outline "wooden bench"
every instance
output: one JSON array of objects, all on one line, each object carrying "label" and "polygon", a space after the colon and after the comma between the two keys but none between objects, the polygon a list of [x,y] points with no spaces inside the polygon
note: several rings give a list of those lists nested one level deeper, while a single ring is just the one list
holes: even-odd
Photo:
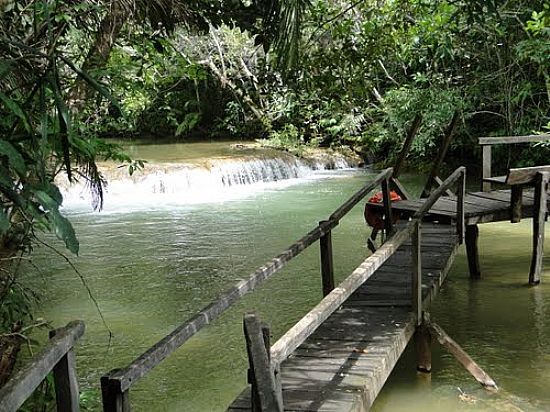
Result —
[{"label": "wooden bench", "polygon": [[520,168],[513,168],[509,169],[507,175],[484,178],[482,181],[509,185],[511,186],[516,185],[527,185],[532,184],[536,174],[539,172],[550,172],[550,165],[541,166]]},{"label": "wooden bench", "polygon": [[545,165],[543,166],[521,168],[515,168],[509,169],[507,175],[484,178],[484,182],[494,183],[507,185],[511,187],[511,204],[510,210],[512,223],[516,223],[521,220],[522,212],[522,200],[523,188],[527,186],[535,186],[538,173],[550,173],[550,165]]},{"label": "wooden bench", "polygon": [[[482,191],[491,191],[491,183],[495,182],[500,184],[503,177],[502,176],[496,177],[491,177],[492,161],[492,146],[499,144],[511,144],[528,143],[550,141],[550,134],[543,134],[539,135],[516,136],[500,137],[479,137],[478,142],[482,147]],[[532,169],[530,168],[522,168],[525,169]],[[513,170],[520,170],[518,169],[510,169]]]},{"label": "wooden bench", "polygon": [[495,144],[508,144],[550,141],[550,134],[539,135],[502,137],[485,137],[479,138],[479,143],[482,147],[482,191],[490,191],[492,182],[511,186],[511,195],[510,214],[512,224],[520,221],[522,214],[522,203],[523,187],[534,186],[535,190],[535,197],[533,207],[533,244],[532,257],[529,278],[529,284],[534,285],[539,283],[542,271],[544,236],[544,227],[547,216],[548,183],[550,179],[550,165],[509,169],[506,176],[491,177],[491,147]]}]

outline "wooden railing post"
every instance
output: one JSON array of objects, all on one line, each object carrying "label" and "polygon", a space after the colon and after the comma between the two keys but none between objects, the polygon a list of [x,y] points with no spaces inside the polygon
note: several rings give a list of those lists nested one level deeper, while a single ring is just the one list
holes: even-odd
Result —
[{"label": "wooden railing post", "polygon": [[[103,412],[130,412],[129,390],[123,391],[121,390],[120,381],[113,379],[108,376],[101,376],[101,387],[103,407]],[[110,373],[117,371],[115,370]]]},{"label": "wooden railing post", "polygon": [[482,191],[487,192],[491,191],[491,183],[483,181],[483,179],[491,177],[491,161],[492,163],[491,154],[491,145],[487,144],[482,146]]},{"label": "wooden railing post", "polygon": [[383,196],[384,212],[384,227],[386,234],[386,238],[389,238],[393,232],[393,219],[391,202],[390,185],[389,178],[385,178],[381,183]]},{"label": "wooden railing post", "polygon": [[411,234],[412,246],[411,252],[412,256],[412,288],[411,292],[412,296],[412,303],[413,313],[415,317],[415,321],[417,326],[422,323],[422,275],[421,252],[421,219],[414,220],[414,227]]},{"label": "wooden railing post", "polygon": [[[60,412],[79,412],[79,397],[78,382],[76,372],[76,364],[74,351],[71,347],[53,368],[53,372],[55,388],[57,411]],[[57,334],[57,330],[51,330],[49,333],[49,338],[52,339]]]},{"label": "wooden railing post", "polygon": [[466,225],[465,238],[466,248],[469,271],[471,279],[479,279],[481,276],[478,247],[479,230],[478,225],[474,224]]},{"label": "wooden railing post", "polygon": [[414,340],[416,356],[417,368],[417,372],[425,374],[430,374],[432,365],[432,356],[431,347],[432,339],[430,331],[427,325],[427,321],[423,319],[422,324],[416,327],[414,336]]},{"label": "wooden railing post", "polygon": [[[324,235],[320,237],[320,250],[321,272],[322,280],[323,296],[327,296],[335,287],[334,277],[333,256],[332,247],[331,232],[330,228]],[[330,221],[321,221],[318,225],[325,225]]]},{"label": "wooden railing post", "polygon": [[78,402],[79,398],[73,349],[76,342],[84,333],[85,326],[83,321],[73,321],[52,333],[49,342],[45,344],[40,353],[36,355],[12,376],[0,389],[0,411],[15,411],[19,409],[51,371],[54,371],[57,406],[58,410],[71,412],[78,411]]},{"label": "wooden railing post", "polygon": [[529,276],[529,284],[534,285],[540,283],[540,275],[542,271],[543,263],[544,237],[544,229],[547,210],[547,187],[549,179],[549,173],[545,172],[538,172],[535,181],[535,195],[533,217],[533,234],[532,257]]},{"label": "wooden railing post", "polygon": [[458,180],[457,197],[457,234],[459,238],[459,244],[462,244],[464,242],[465,232],[465,211],[464,204],[466,189],[466,171],[464,170],[461,175],[460,179]]},{"label": "wooden railing post", "polygon": [[258,318],[255,314],[245,314],[243,321],[243,326],[245,337],[250,368],[249,371],[249,381],[252,385],[251,404],[251,408],[253,412],[283,412],[282,390],[275,376],[275,370],[271,367],[269,336],[269,330],[266,326],[262,326]]}]

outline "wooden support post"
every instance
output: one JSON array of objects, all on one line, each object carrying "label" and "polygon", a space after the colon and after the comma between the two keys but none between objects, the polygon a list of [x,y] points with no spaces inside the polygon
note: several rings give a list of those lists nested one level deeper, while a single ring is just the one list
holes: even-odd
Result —
[{"label": "wooden support post", "polygon": [[253,412],[283,412],[283,407],[282,392],[275,377],[274,370],[271,366],[270,357],[269,339],[265,340],[269,335],[269,331],[267,327],[262,327],[259,320],[255,314],[246,314],[243,321],[243,325],[250,367],[249,374],[249,379],[252,385],[252,403],[251,407]]},{"label": "wooden support post", "polygon": [[390,179],[390,185],[391,189],[397,192],[402,199],[403,200],[407,200],[412,198],[412,197],[401,182],[400,182],[398,178],[392,177]]},{"label": "wooden support post", "polygon": [[[56,398],[57,412],[79,412],[79,392],[76,371],[76,364],[74,350],[71,348],[59,361],[54,367],[53,370]],[[50,330],[49,335],[50,339],[54,337],[57,333],[57,330]]]},{"label": "wooden support post", "polygon": [[511,198],[510,213],[510,217],[511,223],[517,223],[521,221],[522,213],[522,201],[523,187],[520,185],[511,185]]},{"label": "wooden support post", "polygon": [[[443,185],[443,181],[439,176],[435,176],[434,179],[434,183],[435,183],[439,186]],[[445,195],[452,199],[455,198],[455,194],[449,189],[448,188],[445,192]]]},{"label": "wooden support post", "polygon": [[[492,164],[491,149],[491,145],[482,145],[482,179],[489,178],[491,177],[491,168]],[[491,182],[486,182],[482,180],[482,188],[481,188],[483,192],[487,192],[491,191]]]},{"label": "wooden support post", "polygon": [[458,181],[457,196],[457,234],[459,238],[459,244],[463,244],[465,233],[465,212],[464,203],[466,188],[466,176],[465,170]]},{"label": "wooden support post", "polygon": [[386,239],[390,237],[393,232],[393,219],[391,203],[391,199],[389,179],[384,179],[381,183],[383,196],[384,212],[384,226],[386,237]]},{"label": "wooden support post", "polygon": [[529,285],[537,285],[540,281],[540,275],[542,271],[543,265],[544,235],[545,223],[547,208],[547,188],[549,177],[549,173],[545,172],[542,173],[538,172],[535,181],[535,193],[533,221],[533,244],[532,257],[529,278]]},{"label": "wooden support post", "polygon": [[[333,257],[332,246],[331,234],[331,230],[330,230],[320,238],[320,250],[321,270],[322,282],[323,296],[327,296],[335,287],[334,276]],[[322,225],[328,221],[321,221],[319,224]]]},{"label": "wooden support post", "polygon": [[435,177],[439,175],[439,171],[443,162],[448,149],[455,133],[459,118],[459,112],[455,111],[451,120],[451,121],[446,129],[444,134],[442,143],[436,159],[433,165],[426,183],[420,197],[424,198],[429,196],[432,186],[435,180]]},{"label": "wooden support post", "polygon": [[477,364],[454,340],[450,338],[440,326],[434,323],[430,323],[429,326],[430,331],[437,339],[439,343],[459,361],[465,368],[485,389],[498,390],[498,388],[494,380],[482,369]]},{"label": "wooden support post", "polygon": [[428,327],[423,324],[416,328],[414,336],[414,341],[416,353],[417,367],[418,372],[427,374],[431,373],[431,363],[432,359],[431,346],[431,335]]},{"label": "wooden support post", "polygon": [[467,225],[466,228],[465,239],[467,256],[470,275],[470,279],[479,279],[481,276],[478,248],[478,244],[479,230],[478,226],[474,224],[475,225]]},{"label": "wooden support post", "polygon": [[130,410],[129,390],[123,391],[121,389],[119,381],[111,379],[107,376],[103,376],[100,381],[101,385],[103,409],[104,412],[129,412]]},{"label": "wooden support post", "polygon": [[413,313],[416,319],[416,326],[420,325],[422,322],[422,276],[421,253],[421,227],[420,220],[416,220],[414,224],[414,228],[411,234],[412,246],[411,252],[412,254],[412,288],[411,292],[412,296],[412,303]]}]

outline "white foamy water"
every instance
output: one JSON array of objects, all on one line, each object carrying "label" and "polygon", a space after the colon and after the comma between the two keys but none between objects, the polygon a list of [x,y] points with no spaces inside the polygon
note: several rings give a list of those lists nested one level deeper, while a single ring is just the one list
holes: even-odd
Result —
[{"label": "white foamy water", "polygon": [[[154,164],[146,164],[145,169],[130,176],[122,170],[114,167],[103,168],[103,173],[108,182],[104,197],[104,211],[131,210],[135,209],[172,207],[178,205],[218,202],[239,199],[266,190],[283,188],[306,180],[327,177],[327,170],[347,169],[353,166],[342,156],[334,156],[311,160],[304,160],[288,155],[276,158],[210,159],[202,165],[184,163]],[[63,207],[70,210],[91,210],[92,198],[84,184],[64,185],[60,183],[64,199]]]}]

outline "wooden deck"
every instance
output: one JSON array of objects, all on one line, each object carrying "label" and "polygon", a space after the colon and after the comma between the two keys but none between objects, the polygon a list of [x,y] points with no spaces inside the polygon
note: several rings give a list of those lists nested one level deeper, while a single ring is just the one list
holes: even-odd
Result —
[{"label": "wooden deck", "polygon": [[[465,220],[467,225],[511,220],[511,214],[510,208],[511,200],[511,190],[507,190],[497,190],[489,192],[469,192],[465,198]],[[426,219],[437,220],[445,222],[456,218],[457,201],[451,198],[440,198],[430,210],[429,214]],[[392,209],[399,212],[405,216],[412,215],[423,203],[426,199],[416,199],[414,200],[403,200],[392,203]],[[534,189],[523,190],[523,200],[522,217],[526,218],[533,217],[534,207]],[[381,207],[380,204],[370,204],[376,207]],[[550,197],[549,195],[548,205],[550,208]]]},{"label": "wooden deck", "polygon": [[[301,345],[294,352],[281,366],[281,378],[285,411],[351,411],[368,410],[377,396],[415,331],[415,325],[411,307],[411,242],[406,242],[394,253],[373,276],[369,279]],[[447,224],[425,223],[422,227],[422,276],[424,305],[428,306],[431,299],[436,295],[448,272],[458,246],[458,238],[455,227]],[[250,389],[246,389],[229,407],[229,411],[251,410]]]}]

